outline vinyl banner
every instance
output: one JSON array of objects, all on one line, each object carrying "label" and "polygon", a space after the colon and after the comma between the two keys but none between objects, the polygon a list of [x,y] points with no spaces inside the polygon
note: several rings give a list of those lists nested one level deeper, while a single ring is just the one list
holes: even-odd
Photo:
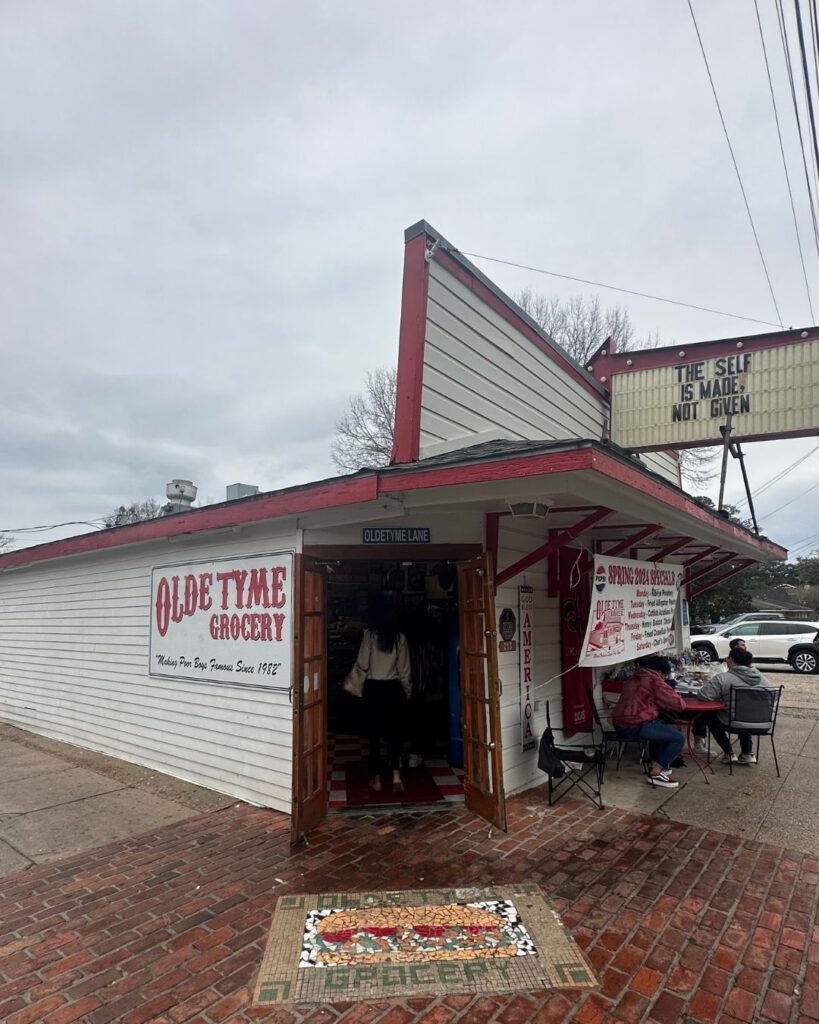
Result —
[{"label": "vinyl banner", "polygon": [[151,626],[149,675],[240,685],[275,690],[288,690],[291,684],[293,631],[292,585],[293,555],[289,551],[263,555],[243,556],[212,561],[179,564],[155,568],[152,574]]},{"label": "vinyl banner", "polygon": [[683,567],[667,563],[655,563],[596,555],[594,561],[592,600],[579,664],[583,666],[605,666],[629,660],[668,648],[673,644],[674,617]]}]

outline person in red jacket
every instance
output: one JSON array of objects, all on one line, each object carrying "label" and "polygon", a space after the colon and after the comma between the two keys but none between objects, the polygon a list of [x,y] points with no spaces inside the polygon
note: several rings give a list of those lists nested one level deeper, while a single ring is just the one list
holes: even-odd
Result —
[{"label": "person in red jacket", "polygon": [[670,659],[657,655],[647,655],[636,660],[637,670],[632,677],[625,681],[622,694],[612,714],[612,722],[619,736],[626,740],[648,741],[652,762],[649,769],[651,785],[675,789],[679,784],[671,779],[671,763],[678,757],[684,742],[683,734],[672,725],[660,720],[661,712],[675,712],[686,709],[685,701],[665,681],[671,670]]}]

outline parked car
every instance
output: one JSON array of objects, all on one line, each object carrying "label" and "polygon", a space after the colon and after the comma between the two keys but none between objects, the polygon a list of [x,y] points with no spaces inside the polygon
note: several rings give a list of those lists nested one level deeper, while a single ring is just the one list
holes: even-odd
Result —
[{"label": "parked car", "polygon": [[813,673],[819,673],[819,631],[811,642],[801,642],[792,647],[789,654],[789,661],[795,671],[806,674]]},{"label": "parked car", "polygon": [[725,659],[729,651],[730,640],[734,637],[742,637],[757,663],[790,663],[799,673],[815,672],[819,663],[815,639],[819,632],[819,622],[796,622],[781,619],[747,622],[721,627],[711,634],[696,634],[691,636],[691,648],[703,663]]},{"label": "parked car", "polygon": [[711,634],[723,628],[740,624],[744,622],[757,621],[782,620],[786,619],[783,613],[769,612],[750,612],[748,613],[740,613],[714,624],[696,627],[693,629],[700,634]]}]

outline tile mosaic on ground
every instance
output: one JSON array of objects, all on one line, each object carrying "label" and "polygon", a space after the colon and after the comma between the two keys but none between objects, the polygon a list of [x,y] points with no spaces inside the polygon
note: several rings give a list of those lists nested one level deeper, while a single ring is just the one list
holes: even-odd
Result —
[{"label": "tile mosaic on ground", "polygon": [[546,988],[587,988],[597,983],[591,968],[536,885],[526,884],[514,886],[420,890],[284,895],[278,899],[269,940],[255,987],[254,1006],[299,1002],[321,1004],[342,999],[375,999],[434,994],[477,992],[526,992]]},{"label": "tile mosaic on ground", "polygon": [[[310,845],[290,850],[288,817],[241,804],[0,879],[0,1018],[7,1024],[110,1024],[213,1024],[264,1021],[279,1024],[522,1024],[625,1022],[667,1024],[808,1024],[819,1019],[819,857],[669,821],[568,801],[551,810],[539,789],[509,800],[509,833],[492,832],[463,807],[329,817],[310,837]],[[254,1007],[252,1001],[278,900],[284,896],[473,889],[517,902],[521,886],[537,886],[560,916],[599,980],[598,988],[501,992],[491,984],[469,993],[430,992],[388,997],[379,991],[361,998],[350,992],[321,1004]],[[298,953],[318,920],[299,907]],[[345,930],[362,921],[349,919],[329,939],[343,949]],[[314,978],[328,969],[311,967]]]}]

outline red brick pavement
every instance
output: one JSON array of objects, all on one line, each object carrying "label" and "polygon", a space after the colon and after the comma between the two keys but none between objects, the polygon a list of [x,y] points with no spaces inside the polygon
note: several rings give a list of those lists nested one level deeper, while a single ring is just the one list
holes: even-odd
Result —
[{"label": "red brick pavement", "polygon": [[[7,1024],[108,1024],[209,1024],[263,1020],[277,1024],[522,1024],[628,1022],[698,1022],[801,1024],[819,1021],[819,923],[817,919],[818,858],[618,810],[598,811],[575,802],[550,810],[537,791],[510,800],[510,832],[489,836],[487,826],[463,809],[362,817],[332,816],[311,838],[309,848],[288,849],[288,819],[277,813],[240,805],[0,880],[0,1019]],[[599,990],[500,996],[451,996],[262,1011],[249,1008],[250,993],[276,897],[284,892],[490,884],[533,880],[543,887],[600,975]]]}]

